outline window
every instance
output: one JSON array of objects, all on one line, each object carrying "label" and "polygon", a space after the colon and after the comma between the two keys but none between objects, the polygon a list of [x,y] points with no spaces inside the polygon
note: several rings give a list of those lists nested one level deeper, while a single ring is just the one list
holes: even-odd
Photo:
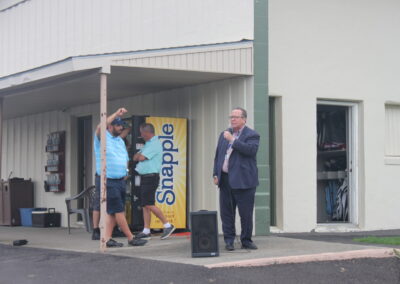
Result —
[{"label": "window", "polygon": [[385,164],[400,164],[400,105],[386,104],[385,107]]}]

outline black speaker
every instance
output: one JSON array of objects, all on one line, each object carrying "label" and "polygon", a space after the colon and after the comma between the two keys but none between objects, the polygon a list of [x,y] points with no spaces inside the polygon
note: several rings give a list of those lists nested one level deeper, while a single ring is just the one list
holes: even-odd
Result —
[{"label": "black speaker", "polygon": [[191,239],[192,257],[202,257],[219,256],[218,234],[217,213],[216,211],[210,211],[203,210],[196,212],[190,212],[191,235]]}]

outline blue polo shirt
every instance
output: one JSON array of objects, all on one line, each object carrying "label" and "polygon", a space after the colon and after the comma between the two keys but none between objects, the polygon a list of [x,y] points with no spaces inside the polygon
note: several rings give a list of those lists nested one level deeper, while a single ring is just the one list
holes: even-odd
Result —
[{"label": "blue polo shirt", "polygon": [[[114,137],[107,129],[106,134],[106,177],[116,179],[124,177],[127,175],[127,164],[129,159],[125,144],[122,138],[118,136]],[[95,132],[94,137],[94,146],[96,162],[96,171],[99,176],[101,173],[101,156],[100,141]]]},{"label": "blue polo shirt", "polygon": [[146,142],[144,146],[141,150],[140,153],[147,158],[147,159],[138,163],[136,167],[137,172],[142,175],[146,174],[159,173],[161,169],[162,161],[162,153],[163,151],[161,143],[158,136],[153,136],[150,140]]}]

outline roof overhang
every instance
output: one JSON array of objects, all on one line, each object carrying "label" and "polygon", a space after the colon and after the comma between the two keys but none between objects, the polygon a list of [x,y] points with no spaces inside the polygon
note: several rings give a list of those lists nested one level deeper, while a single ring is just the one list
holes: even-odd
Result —
[{"label": "roof overhang", "polygon": [[252,41],[242,41],[240,42],[202,46],[111,54],[72,57],[52,64],[6,77],[0,78],[0,97],[4,97],[4,117],[9,118],[58,109],[63,109],[78,105],[99,102],[99,73],[108,73],[108,98],[113,99],[150,93],[236,77],[237,76],[252,75],[253,71],[252,54]]}]

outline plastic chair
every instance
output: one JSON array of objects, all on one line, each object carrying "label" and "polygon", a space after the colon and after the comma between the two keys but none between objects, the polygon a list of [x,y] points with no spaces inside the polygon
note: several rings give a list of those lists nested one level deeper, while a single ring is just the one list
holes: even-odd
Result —
[{"label": "plastic chair", "polygon": [[[93,201],[95,194],[95,186],[90,186],[80,193],[74,196],[65,199],[66,204],[67,208],[68,222],[68,232],[70,235],[70,215],[73,214],[81,214],[82,217],[84,222],[85,226],[87,232],[92,232],[92,224],[90,216],[90,211],[92,208]],[[72,208],[71,206],[71,202],[75,200],[80,200],[78,199],[83,199],[83,208]]]}]

